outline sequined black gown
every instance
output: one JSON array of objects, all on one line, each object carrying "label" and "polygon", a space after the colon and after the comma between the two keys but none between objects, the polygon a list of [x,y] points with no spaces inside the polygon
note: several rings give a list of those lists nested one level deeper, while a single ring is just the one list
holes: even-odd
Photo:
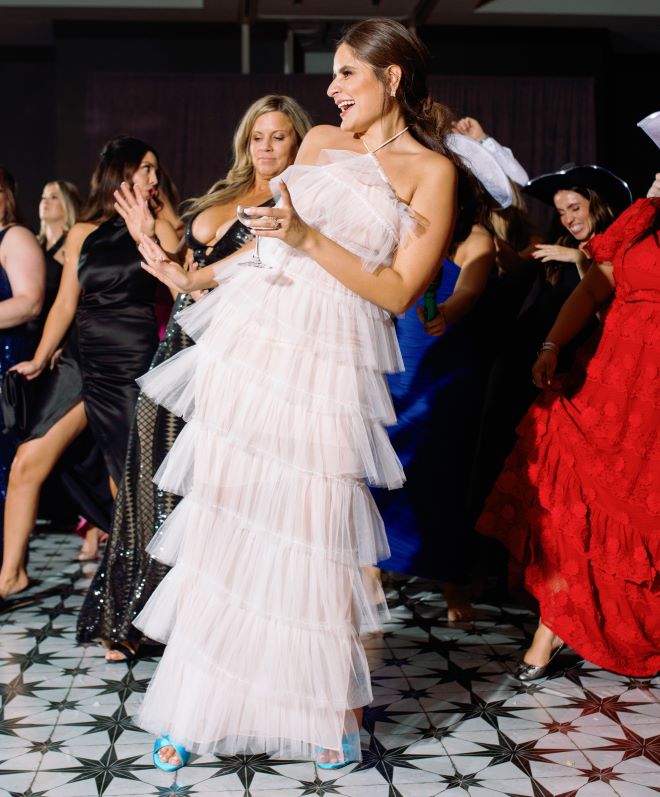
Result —
[{"label": "sequined black gown", "polygon": [[[140,634],[131,624],[169,568],[149,557],[145,549],[152,536],[179,502],[180,497],[157,489],[152,478],[184,425],[184,421],[150,400],[144,393],[138,397],[136,414],[129,438],[124,474],[115,503],[111,533],[103,558],[84,601],[78,620],[77,638],[81,643],[101,639],[117,642],[140,640]],[[210,250],[192,237],[192,220],[186,225],[186,241],[198,266],[203,267],[229,256],[252,239],[248,229],[236,221]],[[175,316],[193,301],[188,294],[180,294],[174,304],[168,325],[150,367],[155,367],[194,343],[177,324]]]}]

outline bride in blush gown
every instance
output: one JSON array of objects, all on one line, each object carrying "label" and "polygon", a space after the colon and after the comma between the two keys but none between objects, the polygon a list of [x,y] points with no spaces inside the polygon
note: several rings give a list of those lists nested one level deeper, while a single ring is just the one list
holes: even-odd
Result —
[{"label": "bride in blush gown", "polygon": [[316,127],[305,137],[296,161],[271,186],[282,195],[274,208],[247,208],[266,268],[250,267],[239,254],[215,268],[186,273],[147,237],[141,245],[145,270],[185,291],[218,286],[177,320],[197,344],[144,375],[140,385],[148,395],[188,421],[155,477],[160,487],[185,496],[150,544],[151,555],[174,566],[134,622],[148,637],[168,642],[136,721],[158,736],[153,758],[157,766],[170,769],[184,765],[189,751],[222,754],[264,751],[274,756],[315,760],[320,767],[333,768],[360,758],[359,732],[362,708],[372,700],[369,672],[359,632],[380,628],[385,599],[374,593],[367,566],[388,557],[386,536],[366,482],[397,488],[405,477],[383,426],[395,421],[384,373],[402,368],[391,314],[410,308],[432,279],[449,243],[454,219],[457,165],[444,144],[446,109],[430,100],[426,82],[427,52],[417,38],[397,22],[379,18],[358,23],[346,33],[337,50],[329,95],[340,111],[341,125]]}]

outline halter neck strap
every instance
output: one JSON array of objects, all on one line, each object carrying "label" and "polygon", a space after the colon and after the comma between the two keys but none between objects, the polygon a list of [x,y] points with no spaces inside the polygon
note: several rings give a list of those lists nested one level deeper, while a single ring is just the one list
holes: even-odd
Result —
[{"label": "halter neck strap", "polygon": [[376,152],[384,147],[388,144],[392,142],[408,130],[408,125],[391,137],[373,149],[370,149],[363,137],[360,139],[365,147],[368,153],[372,154]]}]

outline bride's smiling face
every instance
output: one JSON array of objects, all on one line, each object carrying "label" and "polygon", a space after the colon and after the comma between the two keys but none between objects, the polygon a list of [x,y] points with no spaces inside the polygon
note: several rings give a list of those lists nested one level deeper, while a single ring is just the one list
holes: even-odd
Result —
[{"label": "bride's smiling face", "polygon": [[336,50],[333,67],[333,79],[326,93],[335,103],[340,113],[341,129],[352,132],[362,132],[368,129],[376,120],[382,116],[384,103],[384,87],[370,66],[357,58],[352,48],[344,43]]}]

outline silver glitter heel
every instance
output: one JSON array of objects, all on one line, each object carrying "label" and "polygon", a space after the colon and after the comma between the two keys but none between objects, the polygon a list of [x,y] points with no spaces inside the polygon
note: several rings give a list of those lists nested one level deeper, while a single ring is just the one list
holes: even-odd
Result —
[{"label": "silver glitter heel", "polygon": [[562,642],[552,653],[547,663],[543,665],[535,665],[527,663],[524,660],[520,662],[516,670],[515,675],[520,681],[531,681],[545,677],[555,657],[567,646]]}]

